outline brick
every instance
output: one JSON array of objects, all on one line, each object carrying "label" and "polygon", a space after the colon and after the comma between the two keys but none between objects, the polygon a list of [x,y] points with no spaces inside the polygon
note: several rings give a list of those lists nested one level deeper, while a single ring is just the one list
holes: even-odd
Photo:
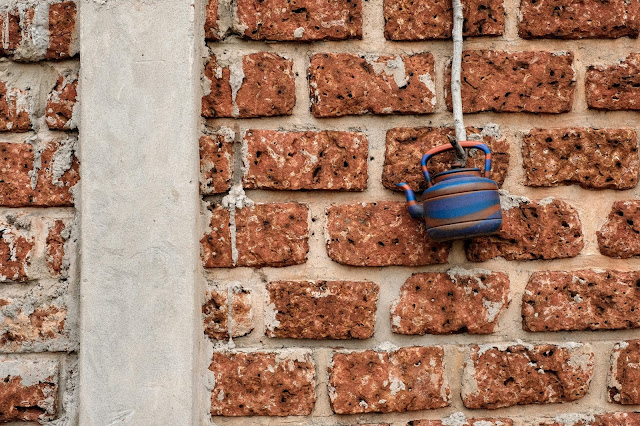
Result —
[{"label": "brick", "polygon": [[269,303],[265,317],[273,319],[266,324],[266,335],[272,337],[307,339],[368,339],[374,334],[376,307],[379,289],[376,284],[369,282],[337,281],[275,281],[268,283]]},{"label": "brick", "polygon": [[513,420],[504,418],[475,418],[467,419],[462,412],[457,412],[441,420],[416,420],[408,422],[407,426],[447,426],[451,425],[462,426],[513,426]]},{"label": "brick", "polygon": [[432,242],[427,236],[424,222],[412,219],[404,203],[398,202],[377,202],[330,206],[327,210],[327,236],[326,249],[330,258],[338,263],[354,266],[420,266],[432,264],[442,264],[447,262],[451,244]]},{"label": "brick", "polygon": [[[609,402],[613,402],[626,405],[640,404],[640,340],[629,340],[616,344],[612,353],[610,371],[608,379],[608,394]],[[640,418],[637,419],[640,423]]]},{"label": "brick", "polygon": [[329,392],[331,408],[335,414],[352,414],[376,412],[382,413],[411,411],[447,407],[450,403],[450,391],[444,375],[443,358],[445,353],[441,347],[406,347],[389,352],[380,352],[369,350],[362,352],[334,353],[329,371],[330,375]]},{"label": "brick", "polygon": [[506,309],[509,303],[509,278],[505,273],[480,270],[467,270],[456,268],[444,273],[414,273],[401,287],[399,296],[392,302],[390,315],[392,328],[394,333],[413,335],[436,334],[449,334],[465,332],[472,334],[489,334],[493,332],[501,313]]},{"label": "brick", "polygon": [[64,296],[51,299],[41,298],[34,300],[29,296],[20,298],[14,298],[3,296],[0,300],[0,350],[11,353],[20,352],[69,351],[75,348],[70,339],[70,333],[68,308],[65,303]]},{"label": "brick", "polygon": [[70,237],[70,226],[66,224],[63,220],[55,220],[54,224],[49,229],[46,239],[46,261],[50,273],[55,276],[66,275],[65,271],[69,265],[65,261],[66,252],[65,251],[65,246]]},{"label": "brick", "polygon": [[508,196],[501,198],[503,214],[503,225],[496,235],[488,237],[479,237],[468,241],[466,245],[466,256],[469,261],[480,262],[498,257],[502,257],[508,260],[523,260],[568,258],[577,256],[584,246],[582,230],[580,219],[575,209],[564,201],[552,198],[547,198],[539,200],[529,200],[523,197]]},{"label": "brick", "polygon": [[30,113],[32,100],[31,96],[23,91],[16,88],[11,87],[6,83],[0,80],[0,132],[26,132],[32,128]]},{"label": "brick", "polygon": [[640,280],[640,272],[603,271],[599,270],[580,270],[571,272],[557,271],[534,272],[530,278],[522,299],[523,330],[534,332],[572,330],[608,330],[640,328],[640,290],[637,284]]},{"label": "brick", "polygon": [[52,361],[33,361],[1,360],[0,365],[0,422],[23,421],[36,421],[43,422],[57,418],[59,367],[59,363]]},{"label": "brick", "polygon": [[640,200],[624,200],[614,202],[606,221],[597,233],[597,238],[600,251],[603,255],[616,258],[629,258],[640,255]]},{"label": "brick", "polygon": [[434,112],[436,100],[434,78],[434,59],[432,53],[421,53],[410,55],[363,56],[345,53],[326,53],[312,55],[309,70],[309,81],[312,113],[316,117],[333,117],[371,113],[376,114],[422,114]]},{"label": "brick", "polygon": [[243,180],[244,189],[303,190],[328,190],[361,191],[366,190],[368,177],[367,170],[368,142],[364,133],[333,131],[320,131],[292,132],[256,129],[247,131],[244,136],[244,143],[246,148],[245,163],[248,168]]},{"label": "brick", "polygon": [[274,416],[287,416],[310,415],[316,399],[315,390],[316,383],[315,368],[309,351],[299,350],[287,350],[275,352],[256,352],[214,353],[209,369],[215,377],[215,385],[211,397],[211,414],[215,416],[246,416],[251,415]]},{"label": "brick", "polygon": [[329,1],[311,0],[239,0],[237,6],[238,29],[243,37],[254,40],[287,41],[308,41],[358,39],[362,39],[362,0],[333,0]]},{"label": "brick", "polygon": [[308,241],[309,233],[308,219],[309,211],[306,205],[295,203],[271,203],[267,204],[261,204],[236,210],[236,242],[238,253],[237,266],[256,267],[281,267],[305,263],[309,247]]},{"label": "brick", "polygon": [[629,189],[635,187],[638,181],[639,165],[636,131],[631,129],[559,128],[557,129],[533,129],[529,134],[524,135],[522,144],[523,166],[525,173],[525,184],[529,186],[542,187],[576,183],[585,188],[598,189]]},{"label": "brick", "polygon": [[598,0],[564,0],[560,1],[542,0],[523,0],[520,4],[520,19],[518,27],[519,36],[526,39],[543,38],[575,39],[592,38],[600,38],[637,37],[640,27],[640,5],[637,1],[615,0],[606,1]]},{"label": "brick", "polygon": [[[463,52],[462,65],[462,106],[464,114],[488,111],[500,112],[561,113],[570,111],[573,103],[575,81],[572,67],[573,53],[556,53],[537,51],[513,52],[476,50]],[[450,88],[450,64],[446,70],[446,100],[448,109],[452,109]]]},{"label": "brick", "polygon": [[[204,328],[204,332],[206,336],[213,340],[221,340],[229,338],[230,323],[231,321],[231,334],[233,338],[240,337],[247,335],[253,330],[253,313],[251,301],[251,291],[241,286],[234,286],[230,284],[231,288],[215,288],[206,292],[206,301],[202,308]],[[231,303],[229,303],[229,296],[231,293]]]},{"label": "brick", "polygon": [[220,29],[218,23],[218,0],[209,0],[207,3],[205,15],[205,23],[204,27],[205,35],[205,39],[215,41],[220,40]]},{"label": "brick", "polygon": [[201,240],[201,251],[203,262],[205,268],[224,267],[233,267],[233,262],[231,232],[231,216],[229,211],[219,205],[211,205],[207,208],[210,213],[209,228]]},{"label": "brick", "polygon": [[29,280],[30,276],[29,272],[34,246],[34,240],[30,231],[31,223],[29,219],[22,217],[11,216],[0,219],[0,281],[11,281],[24,282]]},{"label": "brick", "polygon": [[205,77],[211,81],[210,92],[202,98],[202,116],[209,118],[227,117],[244,118],[291,115],[295,101],[295,89],[294,74],[292,70],[292,60],[284,58],[276,54],[265,52],[261,52],[243,56],[240,63],[240,57],[219,62],[216,56],[212,55],[205,68]]},{"label": "brick", "polygon": [[604,66],[590,66],[587,70],[585,79],[586,95],[589,108],[603,110],[640,110],[640,53],[630,53],[627,58],[618,65]]},{"label": "brick", "polygon": [[640,414],[636,413],[624,413],[597,414],[583,414],[573,413],[561,414],[557,416],[551,421],[539,423],[539,426],[564,426],[568,424],[575,426],[640,426]]},{"label": "brick", "polygon": [[17,9],[11,10],[7,10],[0,12],[0,28],[4,28],[4,31],[0,31],[0,57],[10,56],[15,49],[17,49],[21,41],[20,17]]},{"label": "brick", "polygon": [[201,137],[199,142],[200,162],[200,190],[201,194],[208,195],[227,192],[231,186],[233,162],[233,142],[234,134],[232,130],[225,128],[215,134],[207,135]]},{"label": "brick", "polygon": [[59,76],[55,86],[48,96],[46,110],[46,122],[49,129],[54,130],[73,130],[77,128],[76,106],[77,96],[78,74],[77,73],[66,73]]},{"label": "brick", "polygon": [[46,55],[46,59],[62,59],[71,57],[75,55],[76,51],[73,47],[74,40],[77,36],[76,21],[77,8],[73,1],[67,1],[58,3],[51,4],[49,11],[49,45]]},{"label": "brick", "polygon": [[469,357],[465,364],[463,376],[463,385],[461,394],[465,408],[476,409],[493,409],[519,405],[570,402],[581,398],[587,393],[594,369],[593,352],[586,346],[578,344],[569,344],[561,346],[547,344],[534,346],[516,345],[502,347],[473,345]]},{"label": "brick", "polygon": [[[453,25],[453,13],[451,0],[438,0],[430,2],[417,2],[409,0],[385,0],[384,5],[385,29],[385,37],[389,40],[406,41],[444,39],[451,39]],[[463,13],[464,17],[463,30],[463,36],[498,36],[504,33],[505,12],[502,0],[474,0],[463,3]]]},{"label": "brick", "polygon": [[[383,185],[388,189],[400,191],[396,184],[402,182],[408,182],[415,191],[422,192],[427,188],[420,164],[421,158],[429,149],[449,143],[447,135],[454,135],[454,129],[442,127],[426,127],[422,128],[393,128],[388,130],[386,134],[386,147],[382,181]],[[510,156],[508,143],[504,139],[489,135],[490,131],[482,132],[482,129],[467,127],[468,136],[481,134],[482,142],[489,146],[492,152],[492,171],[491,178],[501,187],[507,174]],[[450,169],[456,156],[453,152],[441,154],[429,161],[429,171],[436,174]],[[477,167],[484,171],[484,154],[476,150],[470,150],[467,165],[469,167]]]},{"label": "brick", "polygon": [[36,207],[73,206],[74,202],[73,190],[75,185],[79,182],[79,164],[75,155],[77,140],[76,136],[64,136],[42,141],[19,143],[0,143],[0,205],[10,207]]}]

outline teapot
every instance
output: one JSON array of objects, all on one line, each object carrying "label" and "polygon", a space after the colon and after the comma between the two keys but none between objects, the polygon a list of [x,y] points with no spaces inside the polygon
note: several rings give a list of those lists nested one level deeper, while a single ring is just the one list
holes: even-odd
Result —
[{"label": "teapot", "polygon": [[421,165],[428,188],[424,191],[421,205],[417,202],[414,192],[406,182],[396,184],[404,190],[410,215],[415,219],[424,218],[429,238],[434,241],[442,241],[488,235],[498,232],[502,224],[502,214],[497,183],[489,178],[491,171],[491,152],[487,145],[473,141],[461,141],[460,145],[464,148],[482,150],[485,154],[484,174],[477,168],[456,168],[437,174],[432,179],[427,169],[427,163],[433,156],[454,149],[451,144],[441,145],[430,150],[422,157]]}]

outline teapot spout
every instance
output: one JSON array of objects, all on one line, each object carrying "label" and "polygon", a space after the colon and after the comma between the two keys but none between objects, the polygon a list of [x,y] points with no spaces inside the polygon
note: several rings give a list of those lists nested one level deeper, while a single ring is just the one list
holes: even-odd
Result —
[{"label": "teapot spout", "polygon": [[412,189],[406,182],[396,184],[398,187],[402,188],[405,194],[407,203],[408,210],[411,217],[417,219],[424,218],[424,209],[421,204],[417,203],[415,195]]}]

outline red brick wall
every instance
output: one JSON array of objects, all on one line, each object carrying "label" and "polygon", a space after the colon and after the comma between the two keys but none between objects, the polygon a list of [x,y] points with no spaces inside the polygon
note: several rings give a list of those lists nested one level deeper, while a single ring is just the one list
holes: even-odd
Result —
[{"label": "red brick wall", "polygon": [[24,421],[41,423],[74,424],[77,408],[78,294],[78,273],[75,260],[78,234],[74,204],[79,182],[77,115],[75,110],[79,62],[77,58],[77,4],[73,1],[7,1],[0,6],[0,422]]},{"label": "red brick wall", "polygon": [[[449,85],[452,15],[450,1],[367,0],[303,1],[209,0],[205,27],[208,56],[203,62],[202,137],[200,141],[203,209],[202,256],[208,287],[203,304],[203,330],[213,347],[209,377],[213,421],[220,424],[281,424],[273,416],[290,416],[282,424],[506,425],[640,425],[639,407],[640,361],[640,215],[638,137],[640,126],[640,1],[465,0],[462,100],[468,134],[487,143],[494,152],[494,177],[503,191],[504,226],[497,236],[440,244],[427,239],[424,223],[410,218],[395,184],[406,180],[418,191],[426,189],[418,163],[425,150],[444,143],[453,131]],[[444,154],[432,163],[432,171],[444,171],[454,158]],[[472,165],[482,165],[480,155],[469,158]]]}]

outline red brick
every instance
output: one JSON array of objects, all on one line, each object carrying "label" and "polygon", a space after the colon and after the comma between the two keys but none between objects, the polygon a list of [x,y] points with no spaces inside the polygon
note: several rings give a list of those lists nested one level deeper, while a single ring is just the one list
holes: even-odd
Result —
[{"label": "red brick", "polygon": [[307,206],[295,203],[270,203],[268,204],[258,204],[254,206],[236,210],[236,242],[238,253],[237,266],[260,267],[280,267],[305,263],[309,247],[308,241],[309,233],[308,219],[309,211]]},{"label": "red brick", "polygon": [[206,8],[206,13],[204,29],[205,31],[205,40],[211,40],[216,41],[220,39],[220,29],[218,23],[218,0],[208,0]]},{"label": "red brick", "polygon": [[370,113],[377,114],[422,114],[434,112],[436,100],[434,78],[434,59],[432,53],[420,53],[412,55],[361,56],[347,53],[327,53],[312,55],[309,71],[309,81],[312,113],[316,117],[332,117]]},{"label": "red brick", "polygon": [[23,421],[35,421],[42,422],[55,419],[57,415],[59,366],[57,362],[47,361],[38,362],[30,361],[2,360],[0,364],[0,422]]},{"label": "red brick", "polygon": [[6,13],[0,13],[0,28],[4,28],[4,31],[0,31],[0,57],[10,56],[13,52],[20,44],[22,36],[20,26],[20,18],[19,13],[16,9],[11,11],[7,10]]},{"label": "red brick", "polygon": [[362,0],[333,0],[329,1],[311,0],[237,0],[237,17],[242,36],[251,40],[296,41],[362,39]]},{"label": "red brick", "polygon": [[473,409],[493,409],[518,405],[569,402],[582,398],[587,393],[594,369],[593,352],[585,345],[569,344],[565,346],[547,345],[530,346],[516,345],[500,348],[489,345],[481,347],[474,344],[464,369],[463,386],[461,394],[465,407]]},{"label": "red brick", "polygon": [[232,254],[230,212],[219,205],[212,205],[207,208],[210,212],[210,221],[208,230],[200,241],[201,245],[203,262],[205,268],[224,267],[233,267],[233,258]]},{"label": "red brick", "polygon": [[504,273],[494,273],[483,270],[465,270],[457,268],[444,273],[415,273],[401,287],[399,297],[392,302],[390,315],[393,333],[414,335],[435,334],[449,334],[465,332],[472,334],[489,334],[493,332],[501,313],[506,309],[509,303],[509,277]]},{"label": "red brick", "polygon": [[293,62],[276,54],[264,52],[242,56],[242,65],[240,69],[240,58],[232,59],[229,65],[218,64],[216,57],[213,54],[205,68],[205,77],[211,81],[210,92],[202,98],[202,115],[207,118],[226,117],[246,118],[291,115],[295,101],[295,85],[292,67]]},{"label": "red brick", "polygon": [[31,129],[32,125],[31,123],[30,110],[32,101],[31,96],[21,90],[8,86],[7,83],[0,81],[0,132],[25,132]]},{"label": "red brick", "polygon": [[[204,334],[213,340],[221,340],[229,338],[229,322],[231,322],[231,333],[233,338],[245,336],[253,330],[253,315],[250,290],[244,288],[240,286],[233,286],[229,290],[224,288],[220,289],[216,288],[206,292],[206,302],[202,307],[202,311],[204,318]],[[231,294],[231,303],[229,303],[229,294]]]},{"label": "red brick", "polygon": [[441,408],[449,405],[450,397],[449,387],[445,380],[443,362],[444,352],[441,347],[406,347],[390,352],[378,352],[370,350],[362,352],[334,353],[330,370],[329,392],[331,407],[335,414],[353,414],[375,412],[387,413]]},{"label": "red brick", "polygon": [[52,4],[49,9],[49,45],[46,55],[46,59],[60,59],[72,57],[76,54],[73,45],[77,36],[76,21],[77,8],[73,1],[65,1],[56,4]]},{"label": "red brick", "polygon": [[597,0],[564,0],[560,1],[542,0],[523,0],[520,4],[520,20],[518,28],[519,36],[526,39],[543,38],[577,39],[590,38],[600,38],[637,37],[640,27],[640,7],[638,1],[612,0],[607,1]]},{"label": "red brick", "polygon": [[585,81],[587,101],[589,108],[603,110],[640,110],[640,53],[632,53],[627,56],[626,60],[617,65],[607,66],[591,66],[587,69]]},{"label": "red brick", "polygon": [[568,424],[575,426],[640,426],[640,414],[636,413],[621,413],[598,414],[594,415],[588,414],[583,414],[571,413],[558,415],[551,421],[539,423],[539,426],[564,426]]},{"label": "red brick", "polygon": [[521,197],[506,197],[501,200],[503,212],[503,224],[497,235],[488,237],[479,237],[468,241],[466,248],[466,254],[468,261],[481,262],[497,257],[502,257],[509,260],[557,259],[577,256],[584,246],[581,223],[578,215],[574,208],[562,200],[547,198],[540,200],[531,200]]},{"label": "red brick", "polygon": [[[463,52],[462,65],[462,105],[464,113],[473,113],[486,111],[503,112],[560,113],[571,111],[573,102],[575,81],[572,67],[573,53],[554,53],[539,51],[511,52],[480,50]],[[447,106],[451,111],[450,74],[450,64],[446,70],[446,96]]]},{"label": "red brick", "polygon": [[597,231],[597,238],[600,252],[606,256],[617,258],[629,258],[640,255],[640,200],[624,200],[614,202],[606,221],[599,231]]},{"label": "red brick", "polygon": [[534,332],[570,330],[607,330],[640,328],[640,289],[637,284],[640,280],[640,272],[599,271],[595,270],[581,270],[572,272],[556,271],[534,272],[528,282],[522,301],[523,330]]},{"label": "red brick", "polygon": [[266,309],[270,311],[264,316],[271,319],[266,325],[266,334],[270,337],[309,339],[368,339],[374,334],[376,307],[378,296],[378,285],[369,282],[335,281],[276,281],[268,284],[269,304]]},{"label": "red brick", "polygon": [[76,114],[75,109],[77,97],[78,73],[71,74],[63,74],[59,76],[55,86],[48,96],[46,110],[46,122],[49,129],[54,130],[72,130],[77,128],[77,118],[73,116]]},{"label": "red brick", "polygon": [[79,181],[79,164],[75,154],[77,139],[72,136],[57,138],[33,144],[29,143],[0,143],[0,205],[10,207],[17,207],[40,206],[44,207],[63,206],[70,206],[74,205],[73,188]]},{"label": "red brick", "polygon": [[215,385],[211,397],[211,414],[215,416],[246,416],[250,415],[281,416],[310,415],[315,402],[315,367],[309,351],[298,350],[275,352],[258,352],[214,353],[209,369],[215,375]]},{"label": "red brick", "polygon": [[[396,191],[400,190],[395,184],[402,182],[408,182],[416,192],[422,192],[427,188],[420,164],[421,158],[429,149],[449,143],[447,136],[455,134],[453,128],[423,127],[425,128],[392,128],[386,132],[386,146],[384,167],[382,177],[383,184],[386,188]],[[499,186],[503,184],[508,169],[510,156],[508,143],[504,139],[484,134],[481,141],[488,145],[492,151],[493,158],[491,178],[496,181]],[[450,169],[455,157],[453,152],[441,154],[429,161],[430,173],[439,173]],[[468,159],[467,167],[477,167],[484,171],[484,155],[479,151],[471,149]],[[467,129],[468,135],[481,134],[481,129],[469,127]]]},{"label": "red brick", "polygon": [[65,267],[64,263],[65,257],[65,246],[70,236],[70,228],[61,220],[56,220],[49,230],[46,240],[47,264],[49,271],[52,275],[59,276]]},{"label": "red brick", "polygon": [[406,426],[447,426],[451,425],[462,426],[513,426],[513,420],[504,418],[478,418],[466,419],[463,413],[457,412],[448,417],[441,420],[418,420],[410,421]]},{"label": "red brick", "polygon": [[330,258],[338,263],[354,266],[420,266],[432,264],[442,264],[447,262],[451,244],[433,242],[427,237],[425,223],[411,218],[404,203],[398,202],[377,202],[330,206],[327,211],[327,238],[326,249]]},{"label": "red brick", "polygon": [[30,279],[29,269],[34,246],[34,241],[30,231],[31,223],[28,218],[11,216],[3,219],[0,223],[0,281],[11,281],[24,282]]},{"label": "red brick", "polygon": [[627,405],[640,404],[640,340],[630,340],[621,342],[615,345],[611,358],[611,364],[608,382],[609,401]]},{"label": "red brick", "polygon": [[559,129],[534,129],[522,139],[523,166],[525,173],[525,184],[529,186],[553,186],[576,183],[585,188],[600,189],[608,188],[619,189],[629,189],[635,187],[638,181],[639,164],[636,132],[632,129],[557,128]]},{"label": "red brick", "polygon": [[209,195],[228,191],[231,187],[231,183],[233,163],[233,131],[225,131],[226,129],[215,134],[202,136],[199,143],[200,155],[200,190],[201,194]]},{"label": "red brick", "polygon": [[243,180],[244,189],[307,190],[333,190],[364,191],[367,186],[367,170],[368,142],[364,133],[330,131],[315,132],[311,131],[299,132],[291,132],[268,130],[248,130],[244,136],[244,143],[247,149],[244,161],[248,168]]},{"label": "red brick", "polygon": [[[385,37],[389,40],[417,40],[450,39],[453,25],[453,13],[451,0],[437,0],[430,2],[417,2],[409,0],[385,0],[384,5],[385,29]],[[462,3],[464,10],[463,36],[497,36],[504,34],[504,18],[505,14],[502,0],[475,0]]]}]

